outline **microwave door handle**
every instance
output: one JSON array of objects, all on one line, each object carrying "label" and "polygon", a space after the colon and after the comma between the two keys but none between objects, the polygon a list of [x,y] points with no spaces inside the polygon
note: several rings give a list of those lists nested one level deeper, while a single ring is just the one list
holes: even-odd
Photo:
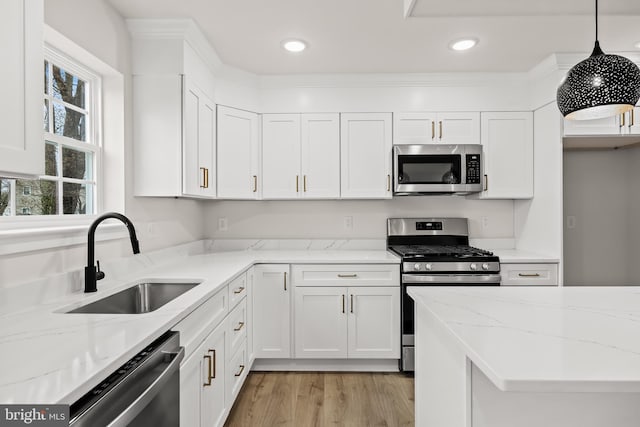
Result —
[{"label": "microwave door handle", "polygon": [[108,427],[125,427],[147,406],[164,387],[174,373],[179,370],[180,363],[184,357],[185,351],[183,346],[177,353],[171,352],[164,352],[167,357],[172,357],[172,360],[147,389],[138,397],[112,421],[108,425]]}]

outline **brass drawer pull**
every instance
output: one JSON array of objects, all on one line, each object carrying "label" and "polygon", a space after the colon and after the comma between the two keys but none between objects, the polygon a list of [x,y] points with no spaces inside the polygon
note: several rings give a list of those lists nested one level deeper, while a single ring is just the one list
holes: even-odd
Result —
[{"label": "brass drawer pull", "polygon": [[337,276],[340,278],[354,278],[358,277],[358,275],[354,273],[352,274],[338,274]]},{"label": "brass drawer pull", "polygon": [[441,140],[443,137],[443,122],[441,121],[439,121],[439,139]]},{"label": "brass drawer pull", "polygon": [[433,121],[431,121],[431,126],[432,140],[435,139],[435,122]]},{"label": "brass drawer pull", "polygon": [[518,275],[521,277],[540,277],[540,274],[538,273],[519,273]]},{"label": "brass drawer pull", "polygon": [[245,289],[245,287],[240,287],[235,290],[234,289],[234,294],[238,294],[242,293]]},{"label": "brass drawer pull", "polygon": [[307,192],[307,178],[305,174],[303,177],[303,191],[306,192]]},{"label": "brass drawer pull", "polygon": [[488,191],[488,176],[486,173],[484,176],[484,191]]},{"label": "brass drawer pull", "polygon": [[299,192],[299,177],[300,176],[296,175],[296,192]]},{"label": "brass drawer pull", "polygon": [[387,192],[391,191],[391,177],[388,173],[387,178]]},{"label": "brass drawer pull", "polygon": [[234,331],[239,331],[244,327],[245,323],[243,322],[239,322],[238,325],[238,327],[234,328]]},{"label": "brass drawer pull", "polygon": [[253,191],[254,193],[257,192],[257,176],[255,175],[253,175]]},{"label": "brass drawer pull", "polygon": [[624,127],[625,125],[625,120],[626,122],[625,118],[626,114],[624,114],[624,113],[620,115],[621,118],[620,127]]},{"label": "brass drawer pull", "polygon": [[205,354],[204,359],[208,361],[207,363],[208,369],[207,382],[203,383],[203,386],[211,386],[212,382],[212,373],[211,360],[211,356]]},{"label": "brass drawer pull", "polygon": [[213,354],[212,355],[210,366],[210,372],[212,372],[212,374],[210,374],[211,379],[215,379],[216,377],[216,350],[214,349],[209,349],[208,351]]},{"label": "brass drawer pull", "polygon": [[630,120],[629,127],[633,127],[635,124],[634,110],[632,109],[630,112]]},{"label": "brass drawer pull", "polygon": [[239,377],[241,375],[245,368],[245,365],[239,365],[240,369],[236,374],[234,374],[235,377]]}]

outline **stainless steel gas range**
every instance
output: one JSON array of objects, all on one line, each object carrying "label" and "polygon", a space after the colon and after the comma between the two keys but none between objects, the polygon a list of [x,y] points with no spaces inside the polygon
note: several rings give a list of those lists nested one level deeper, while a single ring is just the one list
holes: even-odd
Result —
[{"label": "stainless steel gas range", "polygon": [[464,218],[390,218],[387,222],[387,248],[402,258],[401,275],[402,297],[401,317],[402,348],[401,371],[414,371],[414,303],[407,293],[407,286],[500,286],[500,259],[491,252],[469,246],[468,229],[468,220]]}]

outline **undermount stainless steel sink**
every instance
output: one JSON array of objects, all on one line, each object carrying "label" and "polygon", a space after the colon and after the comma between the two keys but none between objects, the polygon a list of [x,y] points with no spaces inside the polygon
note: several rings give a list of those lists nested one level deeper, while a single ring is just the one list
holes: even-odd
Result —
[{"label": "undermount stainless steel sink", "polygon": [[192,282],[188,283],[178,282],[174,283],[162,282],[142,282],[119,292],[94,302],[69,311],[66,313],[85,313],[108,314],[138,314],[151,312],[156,310],[201,283],[199,282]]}]

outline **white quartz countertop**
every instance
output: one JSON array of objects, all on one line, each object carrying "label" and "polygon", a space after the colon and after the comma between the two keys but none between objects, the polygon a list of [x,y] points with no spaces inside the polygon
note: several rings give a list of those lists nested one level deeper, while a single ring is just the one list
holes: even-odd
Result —
[{"label": "white quartz countertop", "polygon": [[[0,366],[0,403],[72,403],[150,343],[171,328],[220,289],[253,264],[262,263],[395,263],[400,263],[399,258],[383,250],[266,250],[262,251],[242,251],[176,256],[172,263],[170,257],[157,259],[141,256],[132,257],[133,261],[146,266],[128,275],[126,271],[117,271],[117,280],[108,278],[98,282],[98,293],[85,294],[80,291],[15,313],[0,314],[0,352],[2,359]],[[63,312],[102,298],[125,288],[142,279],[159,279],[196,280],[203,283],[153,312],[144,314],[67,314]]]},{"label": "white quartz countertop", "polygon": [[501,391],[620,392],[640,392],[640,288],[632,287],[509,288],[505,287],[411,287],[408,294],[416,301],[416,310],[426,310],[430,325],[453,335],[468,357]]},{"label": "white quartz countertop", "polygon": [[491,249],[492,252],[499,257],[501,263],[559,263],[559,258],[549,255],[528,251],[524,251],[516,249]]}]

